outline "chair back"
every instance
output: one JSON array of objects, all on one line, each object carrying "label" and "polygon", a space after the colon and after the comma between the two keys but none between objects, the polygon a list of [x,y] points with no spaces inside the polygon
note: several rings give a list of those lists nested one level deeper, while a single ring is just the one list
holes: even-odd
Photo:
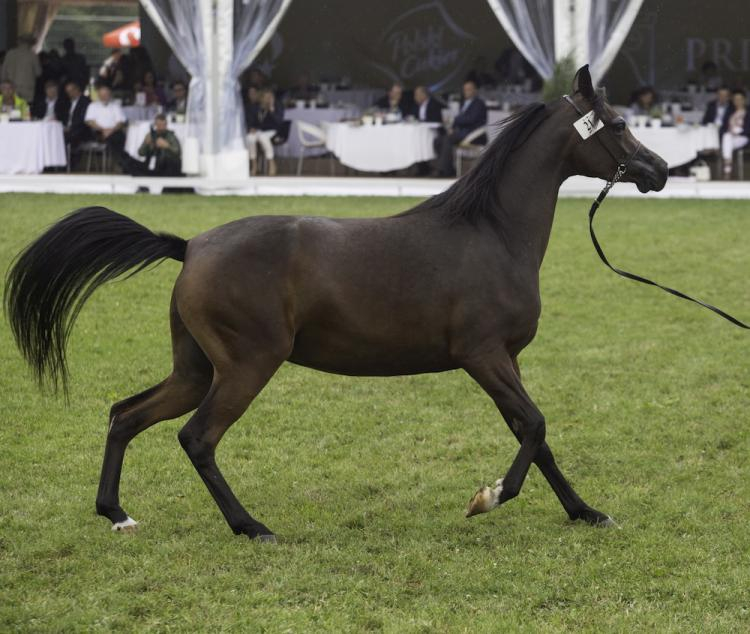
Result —
[{"label": "chair back", "polygon": [[325,130],[318,126],[304,121],[297,121],[297,130],[299,143],[306,147],[319,147],[325,144],[327,136]]},{"label": "chair back", "polygon": [[487,126],[482,126],[470,132],[461,142],[460,145],[466,148],[476,143],[473,142],[480,140],[480,137],[485,136],[484,143],[480,142],[482,145],[486,142],[488,130]]}]

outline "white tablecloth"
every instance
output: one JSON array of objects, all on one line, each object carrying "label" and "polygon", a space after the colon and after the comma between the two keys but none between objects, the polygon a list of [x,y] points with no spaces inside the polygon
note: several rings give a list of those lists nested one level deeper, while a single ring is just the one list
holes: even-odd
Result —
[{"label": "white tablecloth", "polygon": [[0,123],[0,174],[34,174],[41,173],[45,167],[64,167],[66,163],[66,155],[64,137],[62,124],[57,121],[34,121],[32,122],[12,122]]},{"label": "white tablecloth", "polygon": [[[144,158],[138,155],[138,150],[149,132],[152,122],[150,121],[134,121],[129,124],[126,139],[125,148],[126,152],[135,158],[141,160]],[[174,132],[183,148],[184,148],[187,134],[187,123],[169,123],[168,128]]]},{"label": "white tablecloth", "polygon": [[[326,108],[290,108],[284,111],[284,118],[292,122],[288,141],[276,149],[277,156],[284,157],[298,157],[301,153],[301,145],[298,138],[298,133],[296,121],[302,121],[316,125],[320,127],[323,122],[337,122],[345,118],[356,117],[358,112],[352,109]],[[312,151],[308,151],[305,156],[310,156],[315,153]],[[320,153],[325,152],[322,149]]]},{"label": "white tablecloth", "polygon": [[719,149],[719,141],[717,129],[711,126],[679,126],[666,128],[630,127],[631,133],[649,149],[655,152],[665,160],[670,168],[676,167],[692,161],[700,151]]},{"label": "white tablecloth", "polygon": [[436,127],[430,124],[406,123],[379,125],[365,125],[357,126],[347,123],[323,124],[327,132],[326,147],[338,157],[342,164],[361,171],[376,172],[385,172],[407,168],[415,163],[435,158],[433,143]]}]

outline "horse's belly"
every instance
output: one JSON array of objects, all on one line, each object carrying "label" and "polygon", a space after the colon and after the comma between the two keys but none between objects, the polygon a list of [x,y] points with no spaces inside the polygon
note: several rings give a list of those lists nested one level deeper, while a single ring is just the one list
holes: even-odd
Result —
[{"label": "horse's belly", "polygon": [[297,334],[289,361],[296,364],[332,373],[359,376],[391,376],[445,371],[457,368],[455,363],[440,345],[430,345],[429,341],[410,341],[405,338],[392,341],[380,341],[375,333],[368,335],[319,330],[301,332]]}]

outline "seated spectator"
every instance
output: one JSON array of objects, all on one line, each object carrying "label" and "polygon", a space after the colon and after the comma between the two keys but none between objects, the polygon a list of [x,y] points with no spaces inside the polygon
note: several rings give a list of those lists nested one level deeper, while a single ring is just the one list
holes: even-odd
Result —
[{"label": "seated spectator", "polygon": [[29,115],[29,108],[27,102],[16,93],[15,86],[11,80],[7,79],[3,79],[0,83],[0,112],[6,113],[10,113],[14,111],[19,111],[22,119],[27,119]]},{"label": "seated spectator", "polygon": [[81,88],[76,80],[70,79],[65,83],[65,91],[67,98],[66,110],[63,118],[65,142],[71,146],[71,153],[75,153],[80,144],[91,139],[92,135],[91,129],[86,125],[85,118],[90,101],[88,97],[82,94]]},{"label": "seated spectator", "polygon": [[138,151],[139,156],[145,157],[143,161],[138,161],[127,155],[123,158],[124,171],[135,176],[181,176],[181,149],[179,141],[173,131],[168,129],[166,116],[162,113],[155,116],[154,124],[144,139]]},{"label": "seated spectator", "polygon": [[259,105],[261,98],[261,90],[251,84],[247,89],[246,93],[247,97],[245,108],[247,115],[247,110],[250,106],[255,105]]},{"label": "seated spectator", "polygon": [[180,115],[185,115],[187,108],[187,86],[183,81],[180,80],[173,82],[172,89],[173,98],[167,102],[166,107],[167,112],[174,113]]},{"label": "seated spectator", "polygon": [[376,101],[375,106],[380,109],[390,113],[399,114],[403,117],[407,116],[411,111],[410,105],[404,95],[403,86],[401,83],[395,82],[391,87],[388,93]]},{"label": "seated spectator", "polygon": [[487,108],[483,100],[477,96],[477,86],[471,79],[463,83],[463,94],[464,100],[461,106],[459,114],[455,117],[451,130],[446,134],[438,137],[435,141],[436,151],[438,155],[437,162],[437,174],[441,177],[448,177],[455,176],[455,170],[453,162],[453,149],[462,142],[464,138],[476,129],[487,125]]},{"label": "seated spectator", "polygon": [[746,96],[743,90],[735,90],[732,95],[732,99],[734,110],[730,116],[728,122],[727,131],[723,134],[721,146],[724,163],[724,178],[730,178],[732,170],[732,162],[733,152],[738,149],[745,147],[750,139],[750,116],[748,116],[746,108]]},{"label": "seated spectator", "polygon": [[633,115],[644,115],[651,118],[656,118],[661,116],[661,112],[656,102],[656,94],[653,88],[648,86],[640,88],[636,93],[635,98],[630,107]]},{"label": "seated spectator", "polygon": [[81,89],[89,83],[89,72],[87,63],[84,56],[76,52],[75,47],[75,41],[71,38],[66,38],[63,42],[63,47],[65,52],[61,59],[65,81],[75,81]]},{"label": "seated spectator", "polygon": [[155,105],[166,106],[166,96],[163,87],[157,83],[153,71],[148,70],[144,73],[142,82],[141,83],[141,90],[146,94],[146,105]]},{"label": "seated spectator", "polygon": [[265,89],[260,92],[260,100],[256,103],[249,102],[246,111],[247,142],[251,163],[251,175],[257,175],[257,146],[260,145],[269,164],[268,173],[271,177],[277,174],[277,168],[274,156],[273,138],[277,135],[283,122],[283,108],[276,101],[273,91]]},{"label": "seated spectator", "polygon": [[31,113],[33,118],[38,120],[55,121],[59,121],[64,124],[66,120],[66,116],[69,105],[66,98],[59,96],[59,90],[57,82],[50,79],[45,82],[44,87],[44,95],[43,99],[35,101],[32,106]]},{"label": "seated spectator", "polygon": [[722,86],[717,90],[716,99],[712,101],[708,104],[702,120],[702,125],[715,124],[719,130],[720,137],[726,132],[730,115],[731,115],[734,109],[732,102],[732,95],[729,88]]},{"label": "seated spectator", "polygon": [[[442,110],[444,105],[430,94],[429,90],[424,86],[419,86],[415,88],[414,95],[415,107],[413,112],[418,121],[426,123],[442,123]],[[424,161],[417,164],[417,171],[419,176],[429,176],[429,161]]]},{"label": "seated spectator", "polygon": [[442,123],[442,111],[445,105],[433,97],[428,89],[424,86],[418,86],[414,92],[414,99],[416,106],[415,111],[417,119],[422,122],[437,123]]},{"label": "seated spectator", "polygon": [[32,49],[35,39],[33,35],[27,34],[19,37],[18,46],[7,51],[0,73],[0,78],[10,80],[15,87],[15,91],[26,103],[33,102],[36,79],[42,72],[41,65],[37,56]]},{"label": "seated spectator", "polygon": [[117,103],[113,102],[111,90],[107,84],[99,82],[97,86],[98,101],[91,102],[88,106],[85,116],[85,121],[93,133],[95,139],[100,142],[105,143],[115,159],[118,160],[122,157],[125,140],[124,128],[127,120],[121,107]]}]

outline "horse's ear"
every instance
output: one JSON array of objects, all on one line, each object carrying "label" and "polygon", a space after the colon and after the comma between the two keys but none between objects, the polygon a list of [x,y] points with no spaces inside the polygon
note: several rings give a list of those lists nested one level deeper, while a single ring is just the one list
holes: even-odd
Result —
[{"label": "horse's ear", "polygon": [[590,73],[588,63],[579,69],[574,77],[572,89],[574,94],[579,91],[585,98],[590,99],[594,97],[595,93]]}]

